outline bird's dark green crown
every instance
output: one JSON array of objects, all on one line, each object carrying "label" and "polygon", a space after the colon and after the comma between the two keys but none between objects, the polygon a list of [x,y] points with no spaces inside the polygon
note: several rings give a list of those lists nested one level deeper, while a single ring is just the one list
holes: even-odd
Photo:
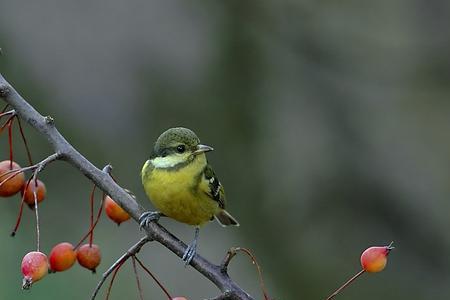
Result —
[{"label": "bird's dark green crown", "polygon": [[186,128],[180,127],[172,128],[167,130],[160,135],[155,143],[153,151],[151,158],[158,157],[164,157],[173,153],[182,153],[186,151],[195,151],[198,144],[200,144],[200,141],[196,134],[191,130]]}]

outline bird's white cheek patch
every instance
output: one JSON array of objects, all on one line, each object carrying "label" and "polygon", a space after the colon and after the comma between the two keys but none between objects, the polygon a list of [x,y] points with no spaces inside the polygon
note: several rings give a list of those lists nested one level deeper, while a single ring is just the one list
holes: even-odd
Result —
[{"label": "bird's white cheek patch", "polygon": [[171,156],[161,157],[157,157],[151,160],[151,162],[154,166],[156,168],[170,168],[175,166],[180,163],[184,162],[184,158],[182,156],[174,155],[169,155]]}]

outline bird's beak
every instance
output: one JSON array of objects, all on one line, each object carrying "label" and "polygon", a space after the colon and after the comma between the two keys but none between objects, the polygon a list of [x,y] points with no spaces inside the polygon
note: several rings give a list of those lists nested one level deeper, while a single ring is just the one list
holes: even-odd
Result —
[{"label": "bird's beak", "polygon": [[206,145],[199,144],[198,146],[197,144],[197,150],[194,151],[193,154],[196,155],[206,152],[207,152],[215,150],[211,147]]}]

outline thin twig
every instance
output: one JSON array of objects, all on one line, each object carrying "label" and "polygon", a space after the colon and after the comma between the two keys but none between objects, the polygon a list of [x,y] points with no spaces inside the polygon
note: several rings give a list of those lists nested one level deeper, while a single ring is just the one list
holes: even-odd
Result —
[{"label": "thin twig", "polygon": [[107,291],[106,298],[104,299],[108,300],[110,295],[111,290],[115,279],[118,272],[123,265],[125,261],[121,261],[116,267],[114,271],[109,285]]},{"label": "thin twig", "polygon": [[13,237],[15,236],[20,225],[23,213],[23,209],[25,201],[26,190],[27,190],[32,178],[29,178],[25,186],[24,191],[22,195],[21,202],[20,206],[16,223],[14,228],[12,232],[11,231],[11,236]]},{"label": "thin twig", "polygon": [[89,242],[89,246],[92,247],[93,240],[93,236],[94,218],[94,205],[95,191],[97,186],[94,183],[90,196],[90,231]]},{"label": "thin twig", "polygon": [[[104,197],[103,197],[100,204],[96,218],[96,219],[93,225],[91,226],[90,227],[89,231],[81,238],[79,242],[74,248],[74,250],[78,249],[81,245],[86,239],[86,238],[90,237],[92,232],[93,232],[97,225],[101,216],[102,211],[103,207]],[[90,245],[92,245],[91,243]]]},{"label": "thin twig", "polygon": [[38,209],[37,188],[38,184],[37,181],[37,177],[40,172],[50,163],[54,161],[60,157],[59,153],[54,153],[43,160],[37,164],[35,168],[33,173],[32,180],[34,181],[33,188],[34,206],[36,222],[36,227],[37,251],[40,251],[40,226]]},{"label": "thin twig", "polygon": [[[23,167],[19,169],[13,169],[8,171],[1,174],[0,173],[0,178],[2,178],[8,175],[11,175],[11,176],[6,178],[0,182],[0,187],[5,182],[21,173],[26,171],[35,169],[36,167],[36,165],[33,166]],[[10,174],[14,173],[16,174],[12,175]]]},{"label": "thin twig", "polygon": [[118,259],[116,261],[107,271],[103,273],[101,280],[98,283],[91,297],[91,300],[94,300],[100,289],[110,274],[115,270],[118,265],[123,263],[125,261],[130,257],[133,256],[138,253],[143,246],[147,243],[152,240],[148,236],[144,237],[131,247]]},{"label": "thin twig", "polygon": [[142,287],[141,286],[139,275],[137,270],[136,261],[136,257],[134,256],[132,256],[132,261],[133,271],[135,275],[137,286],[139,294],[140,300],[144,300]]},{"label": "thin twig", "polygon": [[337,295],[344,289],[357,279],[361,275],[366,271],[363,269],[357,273],[346,282],[327,298],[326,299],[326,300],[330,300],[334,298]]},{"label": "thin twig", "polygon": [[10,170],[0,175],[0,178],[5,176],[9,174],[12,174],[0,182],[0,186],[1,186],[6,182],[15,177],[21,173],[23,172],[22,169],[12,169],[14,170]]},{"label": "thin twig", "polygon": [[[90,237],[92,232],[93,232],[98,223],[101,216],[104,201],[105,197],[103,194],[100,204],[96,218],[95,222],[93,224],[91,223],[89,231],[83,236],[79,242],[74,248],[75,250],[79,247],[81,246],[81,245],[87,237]],[[102,171],[106,173],[106,174],[110,174],[112,168],[113,167],[109,164],[105,166]],[[94,184],[94,191],[96,187]],[[92,245],[92,244],[93,243],[89,244]]]},{"label": "thin twig", "polygon": [[0,177],[1,178],[9,175],[11,175],[6,178],[0,182],[0,186],[4,184],[7,181],[11,179],[21,173],[27,171],[32,170],[36,171],[36,169],[38,173],[42,171],[48,164],[56,160],[61,159],[61,155],[58,153],[54,153],[38,163],[34,165],[25,167],[18,169],[13,169],[1,174]]},{"label": "thin twig", "polygon": [[6,125],[7,127],[9,123],[15,116],[16,115],[12,115],[12,116],[8,118],[6,122],[0,127],[0,132],[4,132],[3,131],[6,127]]},{"label": "thin twig", "polygon": [[139,265],[145,270],[147,274],[149,274],[152,278],[163,291],[165,293],[169,300],[173,299],[167,290],[164,286],[150,270],[146,267],[145,266],[136,256],[134,256]]},{"label": "thin twig", "polygon": [[[16,114],[15,110],[11,110],[7,111],[3,110],[0,114],[0,118],[4,117],[2,116],[10,115],[14,115]],[[7,108],[6,106],[5,108]]]},{"label": "thin twig", "polygon": [[13,163],[13,152],[12,135],[12,127],[13,121],[15,116],[11,116],[13,117],[10,117],[7,123],[8,129],[8,136],[9,150],[10,168],[11,169],[12,169]]},{"label": "thin twig", "polygon": [[249,249],[241,247],[234,247],[230,248],[221,264],[221,268],[222,272],[227,272],[227,270],[228,266],[232,259],[238,252],[242,252],[244,253],[251,258],[253,264],[256,265],[257,270],[259,279],[260,287],[263,294],[265,300],[270,300],[270,298],[267,292],[264,282],[261,268],[252,252]]},{"label": "thin twig", "polygon": [[45,167],[52,162],[58,160],[62,158],[62,154],[58,152],[53,154],[48,156],[48,157],[36,164],[32,166],[29,167],[34,168],[35,168],[37,173],[38,173],[44,170]]},{"label": "thin twig", "polygon": [[103,172],[111,176],[112,176],[111,173],[113,169],[113,166],[111,164],[107,164],[102,170],[102,172]]},{"label": "thin twig", "polygon": [[[8,109],[10,105],[9,106],[8,102],[2,110],[1,113],[3,113]],[[0,54],[1,52],[1,47],[0,49]]]},{"label": "thin twig", "polygon": [[17,122],[19,127],[19,129],[25,149],[26,149],[27,155],[29,162],[30,165],[33,165],[33,162],[30,149],[25,136],[22,125],[21,124],[20,118],[17,118]]},{"label": "thin twig", "polygon": [[34,207],[35,212],[36,224],[37,252],[40,248],[40,236],[39,217],[38,208],[37,193],[36,189],[37,185],[37,177],[40,172],[50,163],[60,158],[60,154],[54,153],[38,163],[34,165],[16,170],[12,170],[5,173],[0,176],[0,178],[4,176],[9,173],[13,173],[5,179],[0,183],[0,186],[7,181],[21,173],[26,170],[33,170],[33,175],[26,183],[24,192],[23,192],[21,204],[17,221],[14,229],[11,234],[13,236],[15,235],[18,228],[20,224],[23,211],[23,208],[26,191],[31,181],[34,181],[33,187]]},{"label": "thin twig", "polygon": [[36,230],[37,246],[36,248],[39,253],[40,249],[40,233],[39,218],[38,207],[37,190],[36,192],[37,184],[37,178],[38,170],[37,168],[34,172],[33,177],[34,184],[32,183],[33,188],[34,206],[36,221]]}]

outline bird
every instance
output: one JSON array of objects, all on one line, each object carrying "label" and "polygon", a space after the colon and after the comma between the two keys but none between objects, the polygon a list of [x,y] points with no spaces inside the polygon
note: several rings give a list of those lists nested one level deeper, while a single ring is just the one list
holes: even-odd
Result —
[{"label": "bird", "polygon": [[146,194],[157,210],[145,212],[140,216],[139,221],[141,227],[148,226],[149,222],[158,221],[160,217],[165,216],[195,227],[194,238],[186,249],[182,258],[186,265],[189,265],[196,253],[200,227],[215,218],[221,226],[239,226],[238,221],[229,213],[225,209],[226,205],[225,192],[223,187],[206,157],[206,153],[215,150],[211,147],[200,143],[200,140],[192,130],[182,127],[169,128],[161,134],[156,141],[149,159],[144,164],[141,171],[141,179]]}]

